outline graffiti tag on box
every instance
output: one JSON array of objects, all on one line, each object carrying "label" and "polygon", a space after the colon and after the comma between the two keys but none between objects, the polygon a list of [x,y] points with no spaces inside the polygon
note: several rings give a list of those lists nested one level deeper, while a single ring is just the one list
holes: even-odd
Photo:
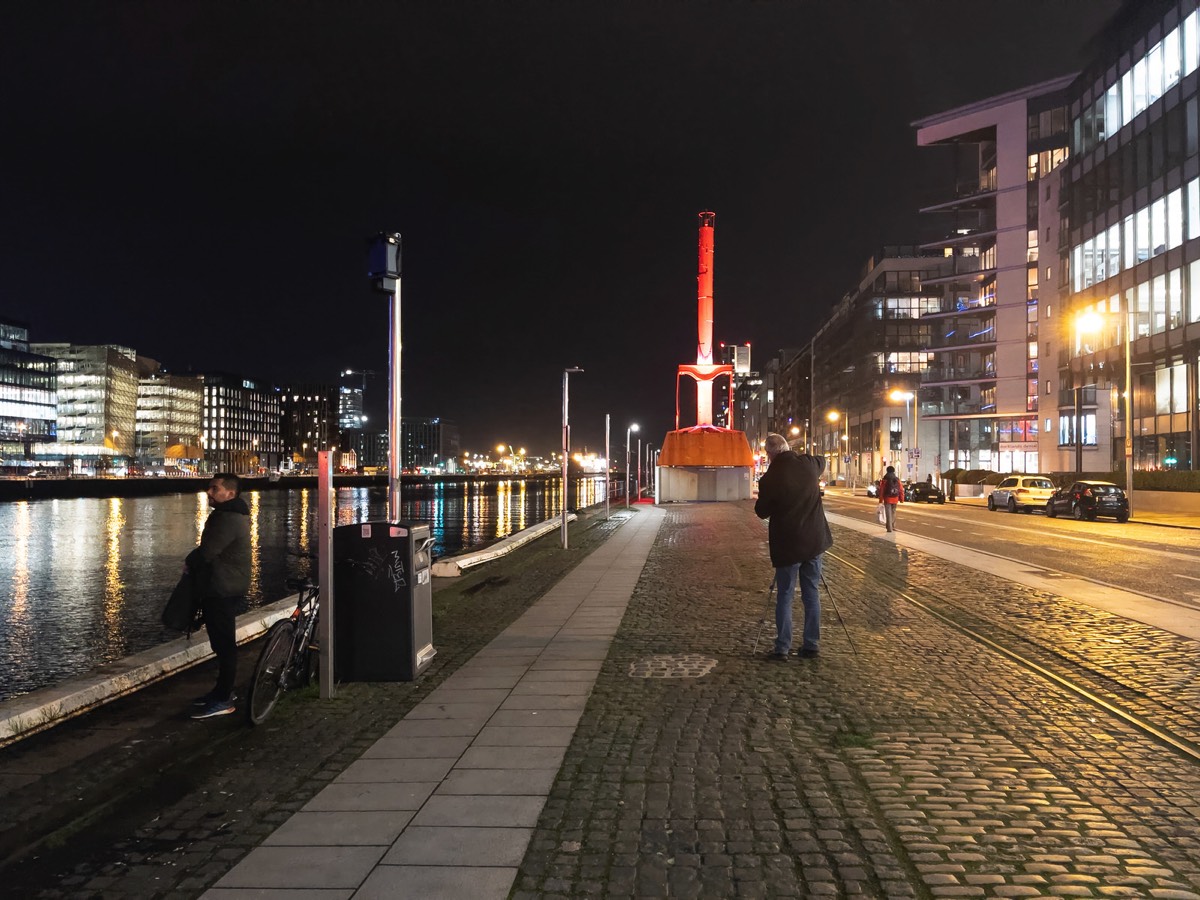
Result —
[{"label": "graffiti tag on box", "polygon": [[395,593],[407,585],[404,559],[398,550],[393,551],[385,557],[377,548],[371,547],[367,560],[348,560],[349,565],[359,570],[372,580],[390,579]]}]

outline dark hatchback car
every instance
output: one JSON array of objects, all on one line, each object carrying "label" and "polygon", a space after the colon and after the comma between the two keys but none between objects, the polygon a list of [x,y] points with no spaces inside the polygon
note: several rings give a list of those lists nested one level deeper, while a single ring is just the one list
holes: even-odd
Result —
[{"label": "dark hatchback car", "polygon": [[1060,514],[1069,515],[1078,520],[1086,519],[1093,520],[1100,516],[1113,517],[1119,522],[1126,522],[1129,518],[1129,504],[1124,490],[1113,483],[1098,481],[1078,481],[1068,487],[1057,489],[1047,502],[1044,513],[1049,517],[1054,517]]},{"label": "dark hatchback car", "polygon": [[909,502],[946,503],[945,493],[937,485],[927,482],[910,482],[905,487],[905,500]]}]

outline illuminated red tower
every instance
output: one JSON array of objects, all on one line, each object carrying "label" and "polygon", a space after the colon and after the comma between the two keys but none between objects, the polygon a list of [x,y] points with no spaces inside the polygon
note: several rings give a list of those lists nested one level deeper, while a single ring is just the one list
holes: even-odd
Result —
[{"label": "illuminated red tower", "polygon": [[[729,409],[733,409],[733,366],[714,364],[713,335],[714,304],[713,299],[714,212],[701,212],[699,216],[699,262],[697,283],[698,305],[698,339],[696,364],[679,365],[676,381],[676,430],[666,434],[659,457],[661,500],[711,500],[744,499],[750,496],[750,481],[754,458],[744,432],[713,425],[713,390],[715,380],[724,374],[728,379],[730,400]],[[697,391],[697,424],[692,428],[679,429],[679,378],[685,375],[695,380]]]}]

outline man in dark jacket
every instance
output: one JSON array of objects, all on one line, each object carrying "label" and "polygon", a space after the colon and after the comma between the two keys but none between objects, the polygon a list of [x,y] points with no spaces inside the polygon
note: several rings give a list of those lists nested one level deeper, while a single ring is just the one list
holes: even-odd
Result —
[{"label": "man in dark jacket", "polygon": [[821,554],[833,544],[832,535],[824,514],[821,500],[819,479],[825,465],[824,458],[798,454],[790,449],[784,436],[773,433],[766,436],[765,449],[771,465],[760,480],[755,512],[761,518],[769,519],[769,544],[771,561],[775,569],[777,638],[770,660],[786,662],[792,642],[792,604],[797,580],[799,580],[804,614],[803,638],[799,656],[814,657],[819,654],[820,626],[820,605],[818,589],[821,576]]},{"label": "man in dark jacket", "polygon": [[200,719],[230,714],[235,711],[234,688],[237,662],[236,613],[250,585],[251,555],[249,509],[240,496],[240,479],[232,473],[218,473],[212,477],[207,492],[212,508],[203,529],[200,545],[188,555],[184,567],[196,578],[202,601],[204,619],[212,649],[218,661],[218,677],[215,688],[195,701],[196,709],[191,718]]}]

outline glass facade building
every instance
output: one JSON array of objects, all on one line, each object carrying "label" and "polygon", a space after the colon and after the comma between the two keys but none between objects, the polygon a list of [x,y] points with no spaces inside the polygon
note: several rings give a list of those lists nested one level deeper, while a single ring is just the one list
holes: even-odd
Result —
[{"label": "glass facade building", "polygon": [[172,472],[194,471],[203,457],[200,439],[203,419],[203,382],[199,377],[173,374],[162,371],[157,362],[140,357],[138,361],[139,375],[136,415],[136,457],[140,466]]},{"label": "glass facade building", "polygon": [[6,464],[32,458],[32,446],[52,444],[57,437],[56,359],[31,351],[26,326],[16,322],[0,320],[0,443]]},{"label": "glass facade building", "polygon": [[[1044,416],[1045,430],[1055,437],[1053,447],[1064,461],[1077,457],[1084,471],[1122,471],[1126,452],[1138,470],[1197,469],[1197,381],[1200,368],[1200,117],[1197,85],[1200,78],[1200,17],[1196,0],[1128,2],[1097,41],[1098,52],[1072,85],[1070,99],[1072,156],[1062,175],[1060,240],[1057,263],[1060,274],[1056,339],[1058,385],[1047,393],[1058,401]],[[1132,432],[1126,435],[1127,402],[1131,403]],[[1128,351],[1132,384],[1125,384],[1125,359]]]},{"label": "glass facade building", "polygon": [[117,345],[76,345],[64,343],[35,343],[30,346],[36,352],[57,360],[57,443],[39,445],[34,451],[36,455],[54,459],[80,472],[105,470],[124,467],[132,460],[135,447],[138,376],[135,350]]}]

